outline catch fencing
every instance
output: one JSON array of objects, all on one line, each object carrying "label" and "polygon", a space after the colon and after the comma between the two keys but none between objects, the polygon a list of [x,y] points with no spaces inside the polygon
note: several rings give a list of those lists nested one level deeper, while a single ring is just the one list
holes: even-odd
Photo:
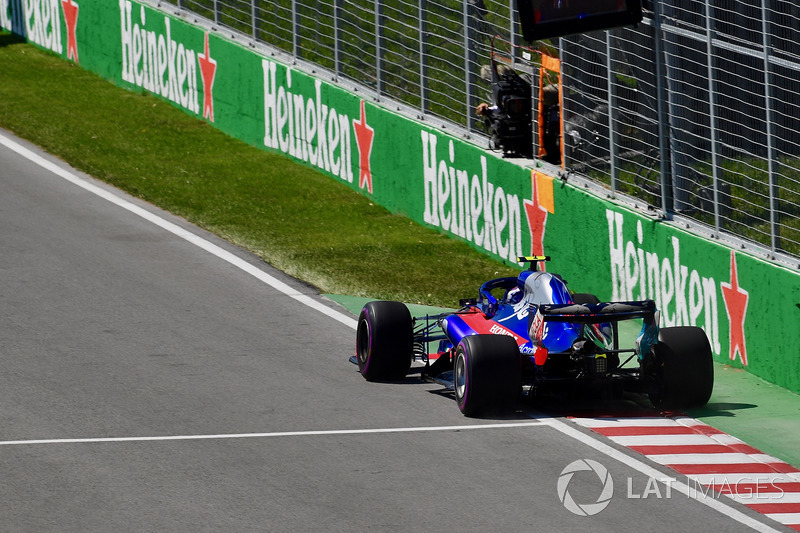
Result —
[{"label": "catch fencing", "polygon": [[563,179],[578,174],[605,185],[612,196],[618,194],[635,197],[669,219],[676,217],[764,252],[769,256],[800,258],[800,35],[800,0],[688,0],[644,1],[644,19],[636,28],[619,28],[533,43],[523,43],[512,0],[172,0],[169,4],[207,19],[212,24],[281,50],[293,58],[317,65],[335,80],[346,80],[371,89],[378,100],[401,103],[421,120],[443,120],[465,138],[486,144],[488,138],[475,106],[492,98],[487,67],[493,54],[502,55],[537,88],[542,53],[561,60],[563,137],[561,141]]}]

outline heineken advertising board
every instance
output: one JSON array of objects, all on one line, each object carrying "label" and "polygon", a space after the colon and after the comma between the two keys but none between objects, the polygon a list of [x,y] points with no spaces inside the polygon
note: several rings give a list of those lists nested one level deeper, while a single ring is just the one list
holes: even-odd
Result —
[{"label": "heineken advertising board", "polygon": [[554,257],[548,268],[561,274],[575,291],[596,293],[603,300],[655,299],[663,326],[696,325],[706,329],[716,360],[741,368],[800,393],[800,327],[800,276],[796,273],[677,229],[672,225],[622,207],[529,168],[525,168],[468,143],[383,108],[371,100],[310,75],[175,16],[131,0],[0,0],[0,26],[127,89],[152,93],[188,113],[256,147],[282,153],[341,182],[387,208],[468,243],[480,252],[511,264],[518,255],[545,254]]}]

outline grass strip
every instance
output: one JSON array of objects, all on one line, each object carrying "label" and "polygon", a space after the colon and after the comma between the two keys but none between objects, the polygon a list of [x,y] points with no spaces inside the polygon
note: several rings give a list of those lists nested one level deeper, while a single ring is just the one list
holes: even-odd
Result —
[{"label": "grass strip", "polygon": [[228,136],[151,95],[121,89],[74,64],[25,43],[12,34],[0,33],[0,126],[34,143],[76,168],[177,215],[252,252],[283,271],[315,286],[322,292],[452,307],[460,298],[474,296],[481,282],[496,276],[512,275],[516,270],[483,255],[462,242],[423,227],[403,216],[395,215],[342,184],[284,156],[260,150]]}]

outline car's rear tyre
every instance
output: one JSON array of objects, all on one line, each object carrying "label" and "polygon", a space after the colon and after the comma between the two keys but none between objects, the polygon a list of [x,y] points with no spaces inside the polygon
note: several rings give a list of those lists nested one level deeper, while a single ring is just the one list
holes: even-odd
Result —
[{"label": "car's rear tyre", "polygon": [[645,366],[647,369],[648,391],[651,402],[656,408],[668,410],[685,409],[700,407],[708,402],[712,394],[714,379],[713,360],[710,344],[704,331],[700,327],[684,326],[680,327],[662,328],[659,332],[659,340],[653,347],[652,353],[646,356]]},{"label": "car's rear tyre", "polygon": [[521,366],[520,353],[516,342],[512,337],[503,335],[474,335],[463,338],[456,348],[453,373],[455,396],[459,408],[464,415],[470,416],[507,411],[514,407],[521,394]]},{"label": "car's rear tyre", "polygon": [[403,379],[409,371],[413,352],[413,322],[409,311],[404,303],[390,301],[376,301],[367,303],[363,308],[358,319],[356,353],[359,370],[367,381],[395,381]]}]

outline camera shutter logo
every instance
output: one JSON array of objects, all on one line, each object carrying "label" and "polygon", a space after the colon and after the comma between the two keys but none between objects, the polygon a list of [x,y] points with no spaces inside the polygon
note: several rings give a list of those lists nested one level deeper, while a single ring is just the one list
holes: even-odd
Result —
[{"label": "camera shutter logo", "polygon": [[[596,461],[589,459],[580,459],[571,463],[561,472],[557,484],[558,497],[567,510],[579,516],[592,516],[598,514],[608,506],[613,495],[613,481],[609,472],[604,466]],[[579,504],[573,499],[568,490],[568,486],[575,473],[580,471],[593,471],[598,477],[603,484],[602,491],[595,503],[591,503]]]}]

